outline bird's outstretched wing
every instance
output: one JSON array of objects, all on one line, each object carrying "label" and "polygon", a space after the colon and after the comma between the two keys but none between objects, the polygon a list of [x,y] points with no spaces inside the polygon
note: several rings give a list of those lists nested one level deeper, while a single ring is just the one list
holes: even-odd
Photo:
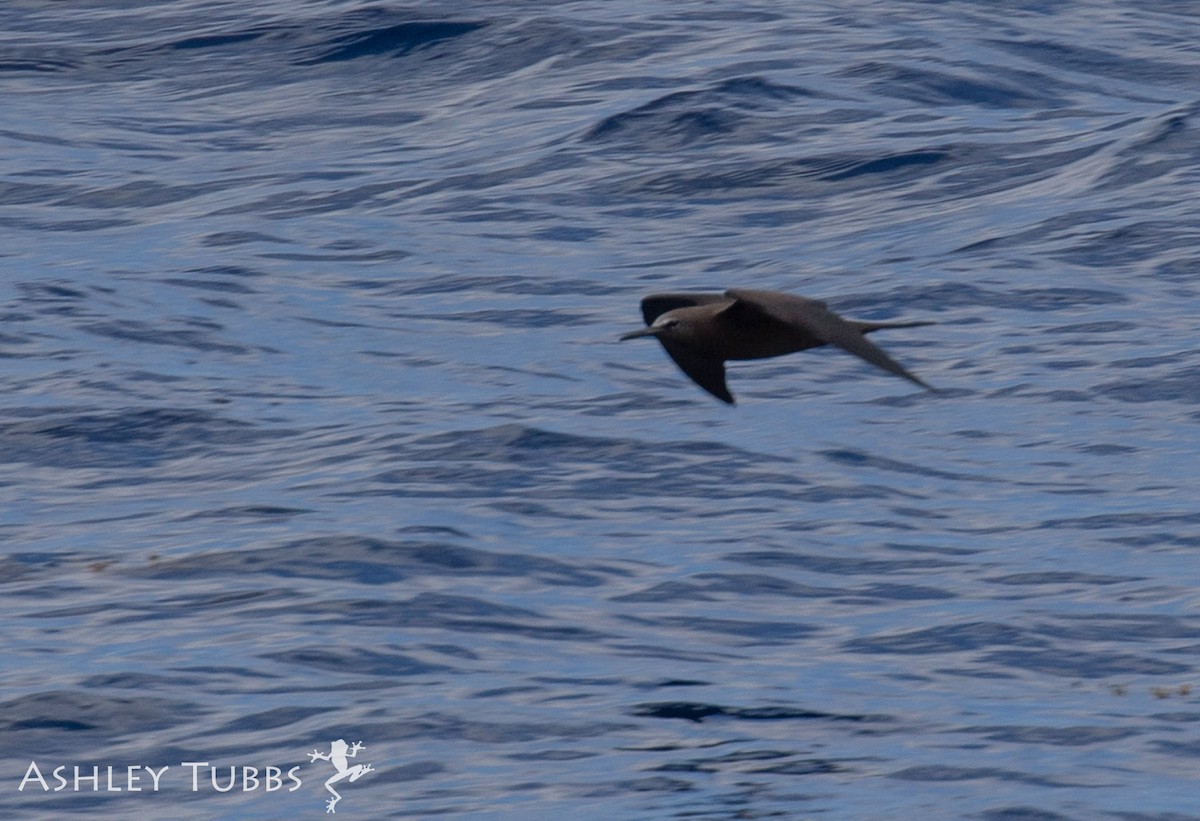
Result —
[{"label": "bird's outstretched wing", "polygon": [[646,326],[651,325],[662,314],[678,308],[709,304],[720,302],[729,302],[731,298],[724,294],[714,293],[698,293],[677,292],[648,295],[641,300],[641,309]]},{"label": "bird's outstretched wing", "polygon": [[726,382],[724,362],[718,359],[698,355],[686,346],[661,338],[659,340],[665,350],[682,371],[702,388],[717,398],[729,404],[735,404],[734,398],[728,389]]},{"label": "bird's outstretched wing", "polygon": [[880,348],[868,340],[856,326],[830,310],[824,302],[786,294],[745,289],[732,289],[726,292],[726,296],[755,309],[775,320],[796,326],[828,343],[833,344],[884,370],[907,379],[931,391],[932,387],[908,371]]}]

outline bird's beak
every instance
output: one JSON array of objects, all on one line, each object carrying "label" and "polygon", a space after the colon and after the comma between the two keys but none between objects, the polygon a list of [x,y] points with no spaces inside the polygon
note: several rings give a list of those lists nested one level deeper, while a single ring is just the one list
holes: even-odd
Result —
[{"label": "bird's beak", "polygon": [[624,341],[636,338],[650,336],[656,336],[659,329],[650,326],[624,334],[620,337],[618,341]]}]

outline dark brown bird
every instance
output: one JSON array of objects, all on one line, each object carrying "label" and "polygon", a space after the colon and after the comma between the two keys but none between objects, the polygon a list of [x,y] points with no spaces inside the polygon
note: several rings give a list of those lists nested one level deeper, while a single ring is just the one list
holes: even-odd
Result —
[{"label": "dark brown bird", "polygon": [[825,302],[779,292],[731,288],[724,293],[666,293],[647,296],[640,303],[647,327],[621,336],[623,340],[654,335],[677,365],[704,390],[730,405],[736,401],[726,386],[725,361],[774,357],[832,343],[876,366],[907,379],[932,392],[933,388],[898,364],[881,349],[866,339],[865,334],[879,329],[906,328],[935,324],[925,321],[891,323],[847,320],[828,309]]}]

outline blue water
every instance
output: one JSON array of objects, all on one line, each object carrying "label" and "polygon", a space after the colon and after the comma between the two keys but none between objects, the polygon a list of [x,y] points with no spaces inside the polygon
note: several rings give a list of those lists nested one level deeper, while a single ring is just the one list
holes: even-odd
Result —
[{"label": "blue water", "polygon": [[[333,741],[361,742],[372,771],[338,783],[337,817],[504,819],[1200,819],[1200,508],[1197,504],[1200,275],[1200,12],[1193,3],[428,3],[107,1],[84,4],[12,1],[0,9],[0,459],[0,591],[0,814],[7,818],[295,819],[324,817]],[[929,394],[833,349],[731,366],[732,409],[691,385],[652,341],[616,342],[640,323],[638,299],[651,291],[738,287],[777,288],[824,299],[850,317],[937,322],[875,339],[940,393]],[[129,791],[128,767],[166,767],[159,790]],[[57,766],[83,768],[84,781],[54,791]]]}]

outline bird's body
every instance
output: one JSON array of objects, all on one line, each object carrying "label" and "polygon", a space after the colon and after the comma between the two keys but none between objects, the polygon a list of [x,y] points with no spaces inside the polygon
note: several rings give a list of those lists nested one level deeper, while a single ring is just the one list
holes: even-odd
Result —
[{"label": "bird's body", "polygon": [[847,320],[834,313],[821,301],[779,292],[732,288],[724,293],[668,293],[646,296],[640,304],[647,327],[622,336],[621,340],[654,335],[679,367],[701,387],[726,403],[735,403],[725,383],[724,361],[770,358],[832,343],[877,366],[931,390],[929,386],[890,358],[886,353],[865,338],[864,334],[880,329],[914,327],[933,323],[923,322],[885,323]]}]

